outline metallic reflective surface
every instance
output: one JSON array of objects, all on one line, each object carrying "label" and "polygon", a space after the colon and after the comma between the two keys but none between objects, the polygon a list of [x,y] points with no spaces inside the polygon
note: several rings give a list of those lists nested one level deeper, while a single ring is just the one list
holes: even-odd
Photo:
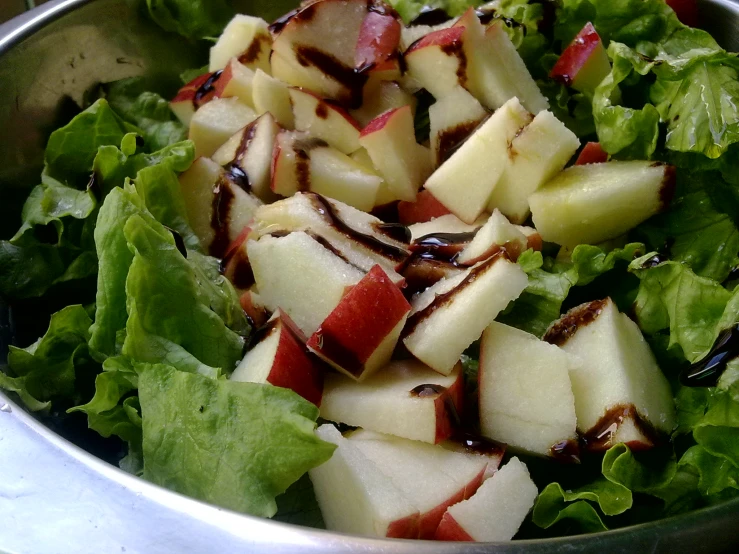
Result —
[{"label": "metallic reflective surface", "polygon": [[[341,552],[382,553],[448,552],[452,553],[649,552],[721,552],[739,544],[739,500],[649,524],[599,534],[544,541],[523,541],[503,544],[431,543],[366,539],[302,528],[232,513],[174,494],[123,472],[61,438],[24,411],[12,399],[0,392],[0,552],[12,554],[202,553],[208,552],[335,553]],[[55,0],[0,27],[0,127],[5,131],[0,138],[0,237],[6,237],[18,227],[20,205],[29,187],[37,183],[47,134],[62,123],[96,83],[145,74],[176,88],[179,71],[205,64],[205,53],[139,18],[135,0]],[[703,21],[725,47],[739,51],[739,5],[731,0],[702,0]],[[286,1],[256,0],[242,2],[244,11],[274,18],[285,10]],[[13,330],[7,307],[0,305],[0,360],[4,360]]]}]

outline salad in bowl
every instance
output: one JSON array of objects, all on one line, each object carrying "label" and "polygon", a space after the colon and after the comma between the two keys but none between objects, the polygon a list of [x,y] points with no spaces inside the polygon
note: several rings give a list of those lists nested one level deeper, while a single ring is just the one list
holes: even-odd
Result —
[{"label": "salad in bowl", "polygon": [[0,293],[12,307],[33,299],[55,310],[44,334],[29,346],[11,348],[0,386],[52,421],[84,422],[105,440],[121,468],[164,487],[239,512],[356,535],[408,539],[490,542],[596,532],[674,515],[727,500],[739,494],[739,273],[739,60],[699,27],[701,14],[693,1],[595,0],[526,1],[310,0],[270,23],[255,14],[232,14],[224,2],[147,2],[149,16],[166,30],[209,45],[208,65],[185,73],[177,93],[141,77],[98,84],[76,116],[48,137],[43,174],[25,202],[17,234],[0,243]]}]

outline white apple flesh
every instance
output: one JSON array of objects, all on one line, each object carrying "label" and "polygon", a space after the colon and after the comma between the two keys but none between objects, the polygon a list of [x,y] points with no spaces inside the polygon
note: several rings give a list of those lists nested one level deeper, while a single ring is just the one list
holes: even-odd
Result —
[{"label": "white apple flesh", "polygon": [[238,14],[227,25],[216,43],[211,49],[209,71],[224,69],[232,58],[237,58],[240,63],[253,70],[260,69],[268,72],[270,68],[269,61],[272,41],[267,22],[260,18],[246,15]]},{"label": "white apple flesh", "polygon": [[259,115],[270,112],[277,122],[284,128],[290,130],[294,129],[294,118],[290,98],[288,85],[281,81],[271,76],[258,68],[252,81],[252,95],[254,107]]},{"label": "white apple flesh", "polygon": [[289,92],[295,121],[295,129],[307,132],[313,137],[323,140],[328,144],[345,154],[350,154],[360,148],[359,142],[360,126],[343,108],[325,101],[310,92],[292,87]]},{"label": "white apple flesh", "polygon": [[473,96],[463,88],[458,85],[439,100],[429,107],[430,133],[430,144],[435,167],[441,165],[475,130],[489,114]]},{"label": "white apple flesh", "polygon": [[517,227],[509,222],[507,218],[496,209],[485,223],[475,234],[474,238],[460,252],[455,261],[463,266],[470,266],[489,258],[503,248],[514,262],[519,255],[528,248],[528,238]]},{"label": "white apple flesh", "polygon": [[189,138],[195,145],[195,153],[197,157],[202,156],[209,157],[232,136],[239,130],[256,119],[257,115],[253,109],[242,103],[236,98],[219,98],[211,101],[199,108],[193,116],[190,123]]}]

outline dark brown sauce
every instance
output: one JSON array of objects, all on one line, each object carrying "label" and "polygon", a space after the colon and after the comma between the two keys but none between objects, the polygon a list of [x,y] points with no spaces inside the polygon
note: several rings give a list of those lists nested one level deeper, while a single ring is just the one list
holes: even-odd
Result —
[{"label": "dark brown sauce", "polygon": [[421,25],[428,26],[433,26],[440,25],[452,19],[450,15],[444,10],[442,8],[425,5],[421,8],[420,12],[409,24],[409,26],[417,26]]},{"label": "dark brown sauce", "polygon": [[228,164],[224,168],[230,179],[241,188],[247,192],[251,192],[251,186],[249,178],[243,166],[243,162],[250,145],[256,134],[258,122],[260,120],[255,120],[246,127],[242,132],[240,142],[235,152],[234,159]]},{"label": "dark brown sauce", "polygon": [[444,129],[438,134],[437,161],[437,165],[440,165],[448,159],[472,134],[479,126],[480,121],[468,121],[457,125],[451,128]]},{"label": "dark brown sauce", "polygon": [[[665,168],[664,178],[659,192],[660,196],[660,210],[665,211],[669,206],[675,194],[676,182],[676,168],[668,164]],[[658,166],[663,164],[654,164]]]},{"label": "dark brown sauce", "polygon": [[453,233],[434,233],[423,236],[412,243],[411,247],[412,253],[421,252],[427,255],[422,259],[435,259],[439,261],[456,264],[456,258],[468,243],[473,240],[478,230],[469,232]]},{"label": "dark brown sauce", "polygon": [[739,324],[721,332],[710,352],[701,360],[695,363],[681,373],[680,381],[684,386],[693,387],[711,387],[716,386],[728,363],[739,356]]},{"label": "dark brown sauce", "polygon": [[497,12],[494,8],[487,8],[481,7],[474,10],[479,19],[482,24],[485,25],[489,24],[496,16]]},{"label": "dark brown sauce", "polygon": [[220,78],[222,76],[223,70],[219,70],[215,72],[198,88],[193,96],[193,105],[196,110],[201,106],[207,95],[215,91],[215,84]]},{"label": "dark brown sauce", "polygon": [[399,201],[396,200],[379,206],[375,206],[370,213],[372,215],[385,222],[392,222],[396,223],[399,222],[399,216],[398,209]]},{"label": "dark brown sauce", "polygon": [[364,269],[356,265],[352,262],[339,250],[331,244],[328,240],[321,236],[317,234],[312,232],[306,231],[306,235],[307,234],[322,246],[336,256],[346,263],[354,267],[360,271],[364,272]]},{"label": "dark brown sauce", "polygon": [[653,268],[669,260],[667,257],[659,253],[652,256],[643,262],[640,267],[643,269]]},{"label": "dark brown sauce", "polygon": [[558,346],[562,346],[576,333],[578,329],[593,322],[599,316],[606,304],[607,299],[602,300],[597,300],[574,308],[550,326],[542,340]]},{"label": "dark brown sauce", "polygon": [[270,46],[267,41],[269,38],[263,35],[257,35],[252,42],[246,51],[241,54],[238,58],[238,61],[243,64],[248,64],[257,60],[264,46],[268,48]]},{"label": "dark brown sauce", "polygon": [[296,169],[297,191],[306,191],[310,189],[310,157],[308,152],[303,149],[295,149]]},{"label": "dark brown sauce", "polygon": [[662,437],[650,424],[639,415],[635,407],[631,404],[627,405],[618,405],[611,408],[600,418],[593,428],[585,433],[581,434],[580,440],[582,444],[587,450],[596,451],[604,451],[611,447],[613,438],[620,425],[627,419],[631,419],[636,427],[644,436],[648,441],[655,445],[661,442]]},{"label": "dark brown sauce", "polygon": [[466,452],[483,455],[491,457],[502,457],[506,449],[504,445],[476,434],[464,432],[458,432],[453,436],[451,440],[461,445]]},{"label": "dark brown sauce", "polygon": [[252,334],[248,343],[248,348],[249,350],[270,336],[274,332],[276,331],[279,321],[279,317],[269,321],[264,325],[260,327]]},{"label": "dark brown sauce", "polygon": [[277,19],[268,28],[273,35],[276,35],[280,33],[288,23],[294,19],[297,21],[310,21],[315,14],[315,7],[312,3],[306,6],[300,6]]},{"label": "dark brown sauce", "polygon": [[236,288],[243,290],[248,289],[255,284],[255,279],[251,265],[246,252],[246,249],[242,246],[236,250],[227,261],[226,272],[228,278]]},{"label": "dark brown sauce", "polygon": [[445,293],[437,295],[429,305],[408,318],[406,326],[403,331],[403,336],[407,336],[411,334],[419,324],[432,315],[437,310],[453,300],[453,298],[465,288],[475,281],[480,274],[485,272],[500,259],[508,259],[505,251],[501,250],[488,260],[480,265],[469,270],[468,275],[456,287]]},{"label": "dark brown sauce", "polygon": [[328,109],[325,103],[320,101],[319,101],[315,109],[315,113],[318,118],[323,119],[327,119],[329,114]]},{"label": "dark brown sauce", "polygon": [[381,233],[395,241],[407,244],[411,243],[412,234],[408,227],[399,223],[381,223],[373,225],[377,231]]},{"label": "dark brown sauce", "polygon": [[188,257],[187,250],[184,240],[181,234],[175,230],[167,226],[163,226],[172,234],[175,244],[175,245],[178,250],[185,259]]},{"label": "dark brown sauce", "polygon": [[405,296],[409,298],[431,286],[443,278],[449,277],[451,273],[461,269],[455,262],[451,261],[439,260],[434,253],[424,252],[419,251],[411,254],[406,261],[399,265],[396,269],[406,279],[406,286],[403,291]]},{"label": "dark brown sauce", "polygon": [[369,12],[373,12],[377,13],[381,15],[385,15],[395,17],[396,19],[400,19],[398,12],[391,6],[385,2],[380,0],[367,0],[367,9]]},{"label": "dark brown sauce", "polygon": [[305,67],[313,66],[343,86],[347,89],[347,95],[339,100],[352,108],[357,108],[361,106],[362,100],[362,90],[368,78],[367,71],[371,67],[365,67],[357,69],[346,65],[332,55],[313,47],[299,45],[296,50],[296,58],[299,64]]},{"label": "dark brown sauce", "polygon": [[412,397],[417,397],[421,398],[434,397],[438,396],[445,392],[447,388],[441,385],[435,384],[422,384],[413,388],[409,392]]},{"label": "dark brown sauce", "polygon": [[328,200],[319,195],[311,192],[311,199],[317,210],[324,218],[329,223],[338,231],[369,249],[385,257],[398,262],[404,261],[409,255],[407,251],[399,247],[384,242],[372,236],[353,229],[340,218],[333,207]]},{"label": "dark brown sauce", "polygon": [[234,196],[230,183],[226,178],[221,178],[215,185],[213,189],[213,198],[211,208],[211,220],[210,224],[215,234],[209,248],[209,254],[217,258],[222,258],[225,254],[230,244],[230,235],[229,231],[230,217]]},{"label": "dark brown sauce", "polygon": [[442,52],[450,56],[456,56],[458,60],[458,65],[456,73],[460,86],[464,86],[467,80],[467,60],[461,40],[459,40],[451,43],[442,45],[440,48]]},{"label": "dark brown sauce", "polygon": [[550,456],[558,461],[566,463],[580,463],[580,448],[578,440],[566,440],[553,445],[550,449]]}]

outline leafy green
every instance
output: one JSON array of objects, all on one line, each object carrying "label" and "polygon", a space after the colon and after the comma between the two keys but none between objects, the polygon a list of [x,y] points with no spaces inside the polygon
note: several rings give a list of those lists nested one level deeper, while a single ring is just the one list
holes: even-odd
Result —
[{"label": "leafy green", "polygon": [[308,470],[326,461],[332,454],[334,446],[319,440],[313,432],[319,409],[287,389],[265,385],[213,379],[160,365],[147,368],[139,377],[139,391],[143,420],[144,477],[149,480],[177,491],[224,507],[256,515],[271,517],[277,512],[276,496],[282,493]]},{"label": "leafy green", "polygon": [[307,474],[306,474],[288,488],[285,493],[276,498],[277,506],[277,512],[273,519],[286,523],[324,529],[325,525],[321,511],[317,502],[313,486]]},{"label": "leafy green", "polygon": [[226,0],[146,0],[149,13],[152,19],[165,30],[178,33],[183,36],[190,39],[200,39],[219,35],[230,18],[234,15],[230,2]]},{"label": "leafy green", "polygon": [[440,8],[447,12],[450,16],[455,17],[462,14],[468,7],[480,5],[483,2],[479,0],[388,0],[389,4],[396,9],[403,20],[406,24],[410,22],[420,14],[423,7],[427,6],[431,8]]}]

